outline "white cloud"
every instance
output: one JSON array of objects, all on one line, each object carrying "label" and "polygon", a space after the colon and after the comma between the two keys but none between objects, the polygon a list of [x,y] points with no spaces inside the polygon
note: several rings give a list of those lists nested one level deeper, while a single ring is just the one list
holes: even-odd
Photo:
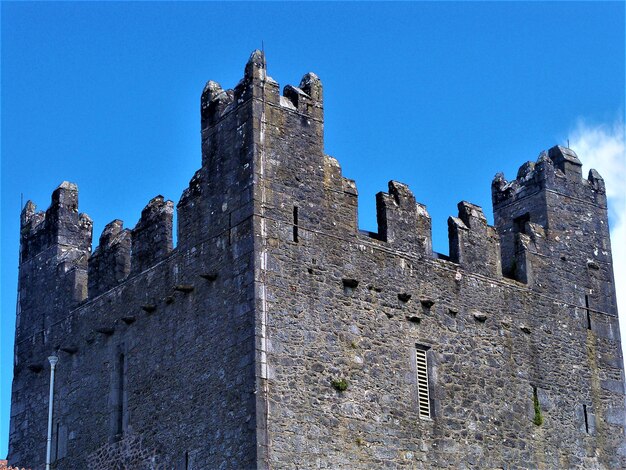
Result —
[{"label": "white cloud", "polygon": [[569,134],[570,146],[577,154],[582,161],[584,170],[583,174],[586,178],[589,168],[595,168],[605,180],[609,210],[609,221],[611,229],[611,241],[618,305],[618,309],[620,314],[622,338],[626,343],[626,161],[625,128],[624,121],[620,119],[611,125],[591,125],[581,120]]}]

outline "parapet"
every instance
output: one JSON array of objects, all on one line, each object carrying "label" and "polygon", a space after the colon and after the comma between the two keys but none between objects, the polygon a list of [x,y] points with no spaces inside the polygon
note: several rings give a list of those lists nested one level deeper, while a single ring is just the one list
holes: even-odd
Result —
[{"label": "parapet", "polygon": [[36,205],[30,199],[24,207],[21,214],[20,262],[22,263],[53,246],[61,246],[89,252],[91,248],[92,222],[88,215],[78,212],[78,188],[74,183],[64,182],[53,191],[50,207],[44,212],[36,212]]},{"label": "parapet", "polygon": [[140,219],[132,231],[131,240],[131,273],[138,273],[150,267],[167,256],[173,250],[173,234],[172,229],[174,204],[169,200],[165,201],[163,196],[159,195],[152,199],[143,210]]},{"label": "parapet", "polygon": [[458,217],[450,217],[448,221],[450,254],[451,261],[458,263],[468,271],[492,277],[501,277],[500,250],[499,237],[494,227],[488,225],[486,218],[481,207],[462,200],[458,205]]},{"label": "parapet", "polygon": [[225,90],[216,81],[208,81],[202,93],[201,103],[202,129],[213,126],[236,107],[252,98],[257,98],[269,104],[286,108],[319,120],[323,120],[323,89],[321,81],[315,73],[308,73],[303,76],[298,87],[286,85],[283,90],[284,95],[280,96],[278,83],[267,75],[265,57],[263,52],[255,50],[251,55],[245,67],[244,76],[234,88]]},{"label": "parapet", "polygon": [[596,202],[606,206],[604,181],[595,169],[590,170],[587,180],[582,178],[582,164],[573,150],[560,146],[554,146],[547,151],[541,152],[536,162],[526,162],[519,168],[516,179],[507,182],[502,173],[497,173],[492,182],[492,196],[494,209],[507,204],[514,200],[531,195],[542,189],[550,189],[557,190],[565,195],[590,198]]},{"label": "parapet", "polygon": [[391,180],[388,184],[388,193],[380,192],[376,195],[376,199],[378,230],[378,238],[391,244],[399,249],[411,252],[415,251],[432,256],[432,240],[431,219],[424,205],[417,203],[413,194],[407,185]]},{"label": "parapet", "polygon": [[575,181],[579,181],[582,177],[582,164],[573,150],[560,146],[555,146],[548,150],[548,156],[553,163],[556,169],[560,170],[566,177]]},{"label": "parapet", "polygon": [[302,78],[298,88],[291,85],[286,85],[283,90],[283,97],[281,97],[281,105],[287,107],[293,106],[294,109],[301,113],[306,114],[319,119],[323,119],[323,89],[321,81],[317,75],[313,73],[307,73]]},{"label": "parapet", "polygon": [[223,90],[219,83],[210,80],[205,86],[201,96],[201,116],[202,128],[215,124],[218,119],[222,116],[227,108],[233,103],[234,97],[234,93],[232,89],[228,90]]},{"label": "parapet", "polygon": [[123,229],[123,221],[116,219],[105,226],[99,240],[99,245],[94,251],[89,260],[88,282],[89,290],[89,297],[94,297],[113,287],[126,278],[130,272],[131,254],[131,231],[127,229]]}]

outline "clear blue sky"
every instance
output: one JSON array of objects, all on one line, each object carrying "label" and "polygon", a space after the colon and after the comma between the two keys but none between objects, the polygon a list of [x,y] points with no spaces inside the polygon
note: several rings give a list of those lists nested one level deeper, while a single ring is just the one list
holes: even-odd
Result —
[{"label": "clear blue sky", "polygon": [[232,88],[242,75],[249,53],[264,41],[269,74],[282,85],[297,84],[304,73],[314,71],[324,83],[326,152],[339,159],[345,176],[356,179],[360,195],[359,206],[361,228],[376,230],[374,193],[386,189],[388,179],[406,182],[432,215],[435,250],[447,253],[447,216],[456,214],[456,202],[465,199],[483,206],[491,221],[490,181],[498,170],[513,178],[519,165],[556,143],[563,143],[579,117],[594,123],[610,123],[624,114],[624,2],[538,3],[148,3],[2,3],[2,84],[1,241],[2,309],[0,347],[0,458],[6,455],[17,277],[20,194],[46,209],[53,189],[65,179],[79,184],[81,210],[93,217],[95,241],[106,223],[119,217],[132,228],[148,200],[159,193],[176,202],[200,163],[199,96],[206,81],[212,79]]}]

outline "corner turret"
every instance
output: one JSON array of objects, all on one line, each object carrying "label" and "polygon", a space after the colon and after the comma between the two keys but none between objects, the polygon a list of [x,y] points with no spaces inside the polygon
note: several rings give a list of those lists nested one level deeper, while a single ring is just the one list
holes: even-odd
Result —
[{"label": "corner turret", "polygon": [[74,183],[62,182],[53,193],[49,208],[44,212],[35,212],[36,205],[29,200],[22,211],[21,216],[20,261],[23,262],[34,257],[51,248],[61,246],[70,247],[85,251],[90,250],[92,229],[92,222],[88,215],[78,212],[78,188]]},{"label": "corner turret", "polygon": [[78,212],[78,188],[74,183],[64,182],[53,191],[49,208],[44,212],[36,212],[36,205],[31,201],[27,202],[21,214],[19,290],[17,317],[16,343],[33,338],[40,333],[45,344],[45,330],[64,316],[71,307],[87,298],[87,264],[91,249],[92,222],[88,215]]},{"label": "corner turret", "polygon": [[505,276],[529,283],[534,288],[552,292],[561,291],[565,298],[577,305],[585,305],[585,298],[594,300],[596,308],[615,316],[616,310],[607,210],[606,194],[603,180],[596,170],[590,170],[587,180],[582,178],[581,163],[573,149],[557,146],[546,151],[542,152],[536,162],[528,162],[521,166],[515,180],[507,181],[502,174],[497,174],[492,183],[495,226],[501,238],[503,272]]}]

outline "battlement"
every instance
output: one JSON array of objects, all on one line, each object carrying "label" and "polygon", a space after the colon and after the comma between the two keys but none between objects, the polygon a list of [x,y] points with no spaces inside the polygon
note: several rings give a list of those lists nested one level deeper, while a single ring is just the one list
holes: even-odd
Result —
[{"label": "battlement", "polygon": [[529,161],[520,166],[516,178],[510,182],[506,180],[502,173],[497,173],[492,182],[492,195],[494,207],[501,207],[517,199],[530,196],[540,190],[558,191],[565,195],[587,198],[590,202],[606,207],[605,183],[596,170],[591,169],[587,179],[582,179],[582,164],[573,150],[560,146],[555,146],[546,151],[541,152],[536,162]]},{"label": "battlement", "polygon": [[[269,152],[287,154],[284,149],[301,147],[298,139],[305,139],[309,155],[292,154],[289,161],[282,161],[284,184],[309,185],[311,190],[333,195],[335,217],[320,216],[307,220],[307,213],[301,210],[298,225],[304,229],[343,230],[342,235],[358,236],[357,205],[358,194],[355,182],[342,176],[339,162],[323,153],[322,128],[309,131],[314,122],[323,120],[323,86],[316,74],[307,72],[297,86],[285,85],[281,96],[278,83],[267,75],[265,56],[261,51],[254,51],[246,64],[243,77],[234,88],[225,90],[215,81],[208,81],[201,94],[201,117],[203,137],[203,164],[190,181],[177,204],[179,250],[186,251],[207,237],[224,236],[228,245],[239,225],[252,214],[254,183],[263,164],[255,157],[266,145]],[[448,218],[449,256],[432,252],[432,222],[425,205],[418,203],[408,186],[396,181],[389,181],[388,191],[376,194],[376,213],[378,231],[366,235],[400,251],[430,258],[442,258],[457,264],[466,270],[497,279],[504,275],[524,282],[528,280],[527,252],[541,240],[547,244],[546,232],[552,225],[545,193],[552,192],[589,201],[602,207],[606,206],[604,181],[594,169],[585,180],[581,175],[581,162],[571,149],[556,146],[540,154],[536,162],[527,162],[520,167],[516,179],[508,182],[500,172],[493,180],[492,193],[496,217],[496,228],[489,226],[481,208],[466,201],[458,203],[458,216]],[[145,207],[134,229],[124,229],[122,221],[115,220],[106,226],[88,264],[89,297],[98,295],[165,259],[173,250],[173,203],[158,195]],[[86,214],[77,214],[78,192],[76,185],[65,181],[53,194],[51,207],[45,212],[36,212],[34,204],[29,200],[22,213],[22,261],[54,244],[76,246],[87,252],[91,239],[91,221]],[[277,134],[263,136],[263,123],[254,119],[260,112],[269,113],[264,119],[278,123]],[[303,172],[299,161],[322,161]],[[522,210],[526,205],[532,206],[532,215]],[[246,106],[256,101],[262,107]],[[297,119],[286,118],[291,112]],[[212,230],[202,232],[208,224]],[[277,213],[282,219],[290,216]]]},{"label": "battlement", "polygon": [[20,252],[20,261],[24,262],[34,257],[53,246],[62,246],[74,248],[81,250],[90,250],[92,231],[92,221],[88,215],[78,212],[78,188],[74,183],[64,182],[52,193],[51,204],[46,211],[36,212],[36,206],[31,200],[27,201],[21,213]]},{"label": "battlement", "polygon": [[[567,260],[571,263],[576,257],[571,253],[578,250],[580,267],[585,268],[585,262],[611,263],[606,255],[611,252],[607,244],[608,236],[608,225],[606,221],[606,192],[604,182],[596,170],[590,170],[587,179],[582,178],[582,163],[573,150],[560,146],[556,146],[540,154],[536,162],[526,162],[519,168],[516,179],[508,182],[501,173],[497,174],[492,183],[492,195],[496,228],[501,238],[502,250],[501,258],[504,275],[531,284],[544,283],[547,277],[565,267],[564,263],[546,265],[540,258]],[[589,252],[589,244],[603,247],[593,253]]]},{"label": "battlement", "polygon": [[128,229],[123,229],[123,222],[117,219],[106,225],[99,239],[99,244],[92,254],[89,260],[89,297],[93,297],[113,287],[126,278],[130,274],[131,258],[131,246],[132,232]]},{"label": "battlement", "polygon": [[131,272],[136,273],[143,271],[164,258],[170,253],[173,248],[173,202],[169,200],[165,201],[163,197],[159,195],[152,199],[142,211],[141,217],[132,231],[131,256]]},{"label": "battlement", "polygon": [[412,251],[432,256],[432,240],[431,219],[424,205],[417,203],[413,194],[407,185],[391,180],[388,184],[388,193],[380,192],[376,194],[376,211],[378,226],[378,238],[402,250]]},{"label": "battlement", "polygon": [[283,89],[283,94],[279,95],[279,86],[277,82],[267,75],[265,57],[261,51],[256,50],[251,55],[245,67],[244,78],[232,89],[224,90],[219,83],[211,80],[206,84],[201,97],[201,111],[202,129],[214,125],[239,105],[253,98],[258,98],[270,104],[284,107],[315,119],[323,120],[323,86],[318,76],[313,73],[308,73],[303,76],[298,87],[287,84]]},{"label": "battlement", "polygon": [[[294,216],[301,235],[306,239],[308,230],[323,230],[341,237],[359,237],[357,210],[358,193],[355,182],[343,176],[338,161],[323,152],[323,86],[317,74],[307,72],[297,86],[285,85],[280,96],[278,83],[267,75],[265,58],[260,51],[254,51],[246,64],[243,77],[234,88],[224,90],[217,82],[209,81],[201,93],[202,166],[193,176],[178,203],[178,248],[173,247],[173,203],[158,195],[148,203],[135,227],[131,229],[124,228],[121,220],[114,220],[104,228],[94,252],[83,257],[82,290],[86,293],[79,298],[94,298],[152,267],[176,252],[184,255],[206,240],[214,240],[219,246],[232,250],[234,256],[251,248],[250,228],[247,224],[254,212],[254,204],[263,198],[258,189],[263,178],[269,186],[269,199],[265,207],[271,217],[286,221]],[[499,237],[494,228],[488,225],[481,208],[467,202],[458,203],[459,215],[448,220],[450,251],[449,257],[432,252],[432,221],[425,205],[418,203],[408,185],[390,180],[387,191],[376,194],[378,232],[366,235],[372,242],[385,244],[389,249],[416,256],[435,259],[441,258],[459,265],[464,269],[497,279],[501,277],[499,254]],[[59,210],[76,211],[78,206],[78,192],[75,184],[63,183],[53,195],[53,204],[47,213],[36,213],[30,200],[22,215],[22,226],[35,235]],[[290,197],[304,187],[312,200],[323,201],[314,212],[301,206],[297,216],[295,211],[300,202]],[[28,254],[37,236],[27,236],[24,252]],[[264,129],[264,120],[277,124],[270,129]]]},{"label": "battlement", "polygon": [[450,252],[451,261],[458,263],[467,271],[495,278],[501,277],[499,237],[494,228],[488,225],[482,209],[476,205],[463,201],[458,204],[458,217],[450,217],[448,221]]},{"label": "battlement", "polygon": [[47,427],[39,417],[48,395],[45,357],[57,354],[53,433],[55,468],[81,469],[108,460],[127,464],[131,453],[159,468],[269,468],[283,464],[365,468],[433,466],[439,468],[530,466],[552,468],[623,468],[626,463],[624,445],[624,381],[603,180],[594,169],[583,180],[580,161],[572,150],[557,146],[521,166],[514,181],[498,174],[493,181],[494,226],[489,225],[482,208],[465,200],[458,203],[456,215],[448,218],[449,256],[432,252],[432,217],[406,184],[390,180],[386,191],[376,194],[376,233],[358,230],[358,184],[343,175],[339,162],[324,151],[322,82],[313,72],[283,89],[267,74],[264,54],[255,50],[247,62],[242,80],[231,90],[209,80],[200,97],[202,162],[177,202],[177,244],[173,246],[174,203],[160,195],[150,200],[132,229],[117,218],[106,225],[91,253],[92,219],[78,212],[78,188],[64,181],[53,193],[50,208],[40,213],[29,200],[21,213],[20,274],[9,461],[41,468]]}]

